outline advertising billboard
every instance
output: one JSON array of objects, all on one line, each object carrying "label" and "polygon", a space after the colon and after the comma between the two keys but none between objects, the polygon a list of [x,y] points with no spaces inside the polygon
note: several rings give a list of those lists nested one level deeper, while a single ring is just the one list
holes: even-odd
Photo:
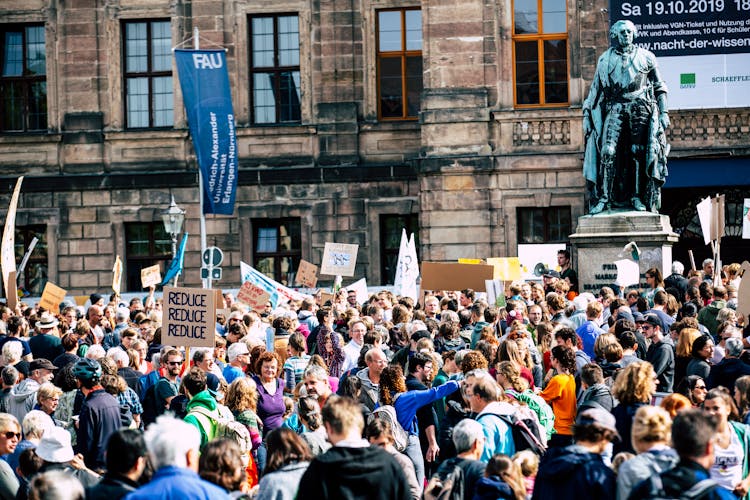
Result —
[{"label": "advertising billboard", "polygon": [[610,0],[610,21],[629,20],[636,25],[638,32],[635,44],[652,52],[657,56],[661,73],[669,87],[669,109],[694,109],[736,107],[750,107],[750,0],[656,0],[652,1],[632,0]]}]

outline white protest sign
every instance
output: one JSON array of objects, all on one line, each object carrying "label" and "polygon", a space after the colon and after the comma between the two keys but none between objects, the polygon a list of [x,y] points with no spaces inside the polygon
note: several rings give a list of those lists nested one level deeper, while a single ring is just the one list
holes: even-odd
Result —
[{"label": "white protest sign", "polygon": [[319,274],[337,276],[353,276],[355,270],[358,248],[358,244],[340,244],[327,242],[325,244],[323,257],[320,272]]},{"label": "white protest sign", "polygon": [[216,291],[211,289],[165,287],[163,294],[163,317],[162,342],[166,345],[193,347],[213,347],[215,343],[216,315]]},{"label": "white protest sign", "polygon": [[750,239],[750,198],[745,198],[743,206],[743,215],[742,219],[743,223],[742,228],[742,239]]},{"label": "white protest sign", "polygon": [[148,288],[151,286],[155,286],[161,283],[162,279],[160,265],[156,263],[156,265],[151,266],[141,269],[141,279],[143,288]]},{"label": "white protest sign", "polygon": [[628,259],[623,259],[613,262],[617,267],[617,277],[615,284],[621,287],[624,287],[638,284],[640,277],[640,269],[638,263]]},{"label": "white protest sign", "polygon": [[363,278],[349,285],[345,289],[348,291],[355,291],[358,303],[361,304],[365,303],[369,299],[366,280],[367,279]]}]

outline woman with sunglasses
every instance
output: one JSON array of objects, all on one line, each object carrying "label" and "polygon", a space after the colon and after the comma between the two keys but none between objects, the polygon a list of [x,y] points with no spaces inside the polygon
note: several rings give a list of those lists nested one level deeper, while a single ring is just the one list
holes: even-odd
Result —
[{"label": "woman with sunglasses", "polygon": [[[16,418],[12,415],[5,413],[0,413],[0,455],[12,454],[16,448],[21,439],[21,428]],[[19,482],[16,477],[15,473],[5,460],[0,460],[0,498],[15,498],[17,492],[19,488]]]},{"label": "woman with sunglasses", "polygon": [[706,397],[707,391],[706,381],[701,377],[697,375],[690,375],[684,379],[682,383],[678,386],[675,392],[679,393],[687,397],[691,402],[694,407],[700,407],[703,403]]}]

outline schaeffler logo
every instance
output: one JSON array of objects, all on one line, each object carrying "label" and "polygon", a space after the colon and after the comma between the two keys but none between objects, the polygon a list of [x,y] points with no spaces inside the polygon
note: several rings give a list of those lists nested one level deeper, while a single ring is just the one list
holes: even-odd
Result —
[{"label": "schaeffler logo", "polygon": [[696,73],[681,73],[680,76],[680,88],[685,89],[696,88]]}]

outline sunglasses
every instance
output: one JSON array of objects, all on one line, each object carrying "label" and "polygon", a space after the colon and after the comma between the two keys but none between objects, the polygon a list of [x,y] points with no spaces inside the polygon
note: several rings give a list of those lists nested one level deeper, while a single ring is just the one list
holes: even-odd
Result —
[{"label": "sunglasses", "polygon": [[184,362],[182,361],[168,361],[167,364],[171,366],[180,365]]},{"label": "sunglasses", "polygon": [[20,439],[21,437],[21,433],[11,432],[13,431],[8,431],[3,434],[7,439],[11,439],[15,437],[15,438]]}]

